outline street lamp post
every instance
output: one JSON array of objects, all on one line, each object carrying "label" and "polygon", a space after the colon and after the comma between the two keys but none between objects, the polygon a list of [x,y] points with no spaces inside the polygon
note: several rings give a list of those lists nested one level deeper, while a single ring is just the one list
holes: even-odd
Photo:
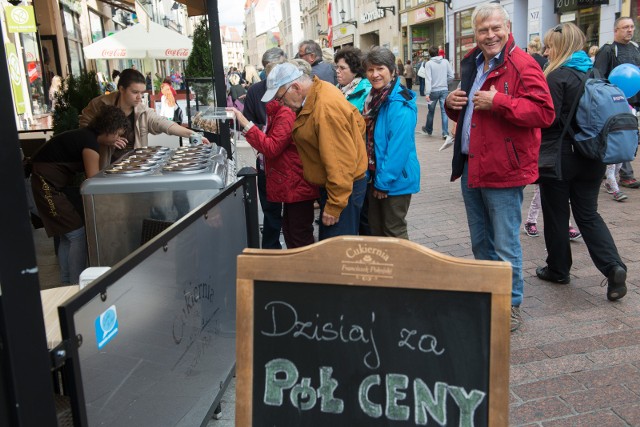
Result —
[{"label": "street lamp post", "polygon": [[345,24],[349,24],[355,26],[357,29],[357,21],[353,20],[346,20],[345,22],[345,17],[346,13],[343,8],[339,13],[341,20],[341,22]]},{"label": "street lamp post", "polygon": [[376,8],[380,10],[389,11],[395,16],[395,6],[390,6],[388,7],[378,5],[380,4],[380,0],[375,0]]}]

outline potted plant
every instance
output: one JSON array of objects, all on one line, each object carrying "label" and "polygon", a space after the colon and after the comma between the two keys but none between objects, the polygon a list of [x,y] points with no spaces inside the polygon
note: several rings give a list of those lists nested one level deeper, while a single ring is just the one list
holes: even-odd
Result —
[{"label": "potted plant", "polygon": [[55,95],[55,107],[53,113],[53,131],[55,135],[68,130],[77,129],[79,126],[79,117],[80,113],[94,97],[101,95],[101,91],[94,71],[85,72],[83,70],[78,77],[71,74],[64,80],[59,91]]}]

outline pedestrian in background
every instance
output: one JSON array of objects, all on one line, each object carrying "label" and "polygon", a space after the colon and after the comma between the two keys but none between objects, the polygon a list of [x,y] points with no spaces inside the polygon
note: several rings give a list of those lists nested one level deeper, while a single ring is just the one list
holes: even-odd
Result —
[{"label": "pedestrian in background", "polygon": [[408,89],[412,89],[414,77],[414,70],[410,60],[407,60],[404,70],[402,74],[405,78],[406,82],[406,86]]},{"label": "pedestrian in background", "polygon": [[542,43],[540,37],[535,37],[527,44],[527,51],[536,61],[539,65],[543,71],[547,63],[548,59],[541,54],[543,50]]},{"label": "pedestrian in background", "polygon": [[368,217],[372,235],[404,238],[408,239],[406,216],[410,205],[411,195],[420,192],[420,169],[415,146],[415,129],[417,121],[417,110],[414,92],[402,86],[394,63],[394,55],[389,49],[376,47],[371,49],[364,57],[363,64],[372,88],[366,100],[363,112],[366,123],[366,144],[368,160],[368,185],[367,194],[369,206]]},{"label": "pedestrian in background", "polygon": [[298,58],[303,59],[311,65],[312,69],[312,75],[316,76],[320,79],[328,82],[335,86],[336,82],[336,74],[335,70],[331,64],[323,60],[323,52],[321,46],[316,42],[312,40],[306,40],[301,42],[298,49]]},{"label": "pedestrian in background", "polygon": [[569,284],[572,261],[571,248],[565,231],[571,208],[576,222],[581,231],[592,261],[608,282],[607,298],[613,301],[626,296],[626,267],[620,257],[608,227],[597,211],[599,188],[606,166],[598,160],[585,158],[573,149],[573,137],[568,133],[560,140],[565,122],[571,120],[574,133],[580,132],[573,117],[568,117],[575,100],[582,95],[582,81],[576,74],[583,75],[592,68],[592,63],[583,49],[586,39],[584,34],[573,22],[557,25],[545,34],[545,44],[549,53],[549,63],[545,71],[555,107],[555,119],[551,127],[542,130],[540,164],[559,165],[559,167],[541,168],[540,188],[543,216],[545,226],[544,233],[547,252],[546,266],[536,268],[536,274],[540,279],[559,284]]},{"label": "pedestrian in background", "polygon": [[[500,4],[487,3],[477,6],[472,15],[472,24],[477,46],[461,60],[461,86],[449,94],[445,103],[447,114],[457,123],[452,164],[451,181],[461,177],[461,189],[466,210],[474,258],[481,260],[499,260],[509,262],[512,268],[511,330],[515,331],[521,325],[520,306],[523,300],[524,286],[520,230],[524,186],[535,182],[538,177],[538,157],[540,145],[540,128],[548,127],[555,119],[553,103],[542,71],[533,58],[515,45],[508,13]],[[564,223],[562,236],[566,236],[567,219]]]},{"label": "pedestrian in background", "polygon": [[431,136],[433,129],[433,121],[437,104],[440,103],[442,130],[442,138],[446,139],[448,133],[448,120],[444,106],[445,100],[449,94],[448,85],[453,79],[454,75],[452,67],[449,61],[438,55],[438,49],[433,46],[429,49],[429,54],[431,58],[425,65],[425,94],[428,104],[428,112],[425,126],[422,127],[422,133]]},{"label": "pedestrian in background", "polygon": [[[593,63],[594,68],[598,70],[603,77],[607,78],[612,70],[618,65],[627,63],[640,66],[640,50],[638,44],[632,40],[635,30],[634,20],[629,17],[620,17],[615,20],[614,25],[614,42],[603,45],[598,52]],[[633,168],[630,162],[623,162],[619,172],[619,185],[629,188],[640,188],[640,182],[635,178]],[[627,100],[630,105],[638,111],[640,111],[640,95],[637,94]]]}]

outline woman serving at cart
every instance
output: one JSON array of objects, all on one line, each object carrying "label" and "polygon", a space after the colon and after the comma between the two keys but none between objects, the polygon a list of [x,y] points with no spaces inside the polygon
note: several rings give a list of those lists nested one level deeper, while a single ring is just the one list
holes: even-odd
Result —
[{"label": "woman serving at cart", "polygon": [[[105,105],[111,105],[119,107],[130,122],[130,128],[126,135],[122,136],[119,141],[125,144],[124,150],[116,151],[114,147],[100,143],[100,169],[105,167],[125,152],[135,148],[146,147],[148,143],[148,133],[155,135],[163,133],[188,138],[195,132],[158,114],[152,109],[142,103],[142,95],[146,89],[145,78],[138,70],[126,69],[120,73],[117,90],[116,92],[94,98],[83,110],[80,117],[80,127],[86,127],[97,114],[101,107]],[[202,137],[203,143],[208,144],[208,140]]]}]

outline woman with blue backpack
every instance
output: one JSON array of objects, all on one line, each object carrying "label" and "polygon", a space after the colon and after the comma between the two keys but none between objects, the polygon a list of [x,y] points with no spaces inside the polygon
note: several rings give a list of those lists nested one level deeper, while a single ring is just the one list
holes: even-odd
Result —
[{"label": "woman with blue backpack", "polygon": [[566,231],[571,209],[594,264],[607,280],[607,298],[612,301],[620,299],[626,295],[626,267],[621,259],[609,229],[597,211],[597,205],[600,186],[606,167],[602,161],[584,156],[576,148],[575,134],[580,132],[575,115],[575,100],[581,97],[584,90],[583,79],[592,67],[592,62],[583,50],[586,38],[583,32],[573,23],[563,23],[545,33],[544,42],[548,52],[549,62],[545,72],[556,112],[556,119],[550,127],[542,130],[542,140],[539,159],[540,189],[544,222],[545,244],[548,252],[547,265],[536,270],[537,276],[543,280],[560,284],[569,284],[572,261],[570,243]]}]

